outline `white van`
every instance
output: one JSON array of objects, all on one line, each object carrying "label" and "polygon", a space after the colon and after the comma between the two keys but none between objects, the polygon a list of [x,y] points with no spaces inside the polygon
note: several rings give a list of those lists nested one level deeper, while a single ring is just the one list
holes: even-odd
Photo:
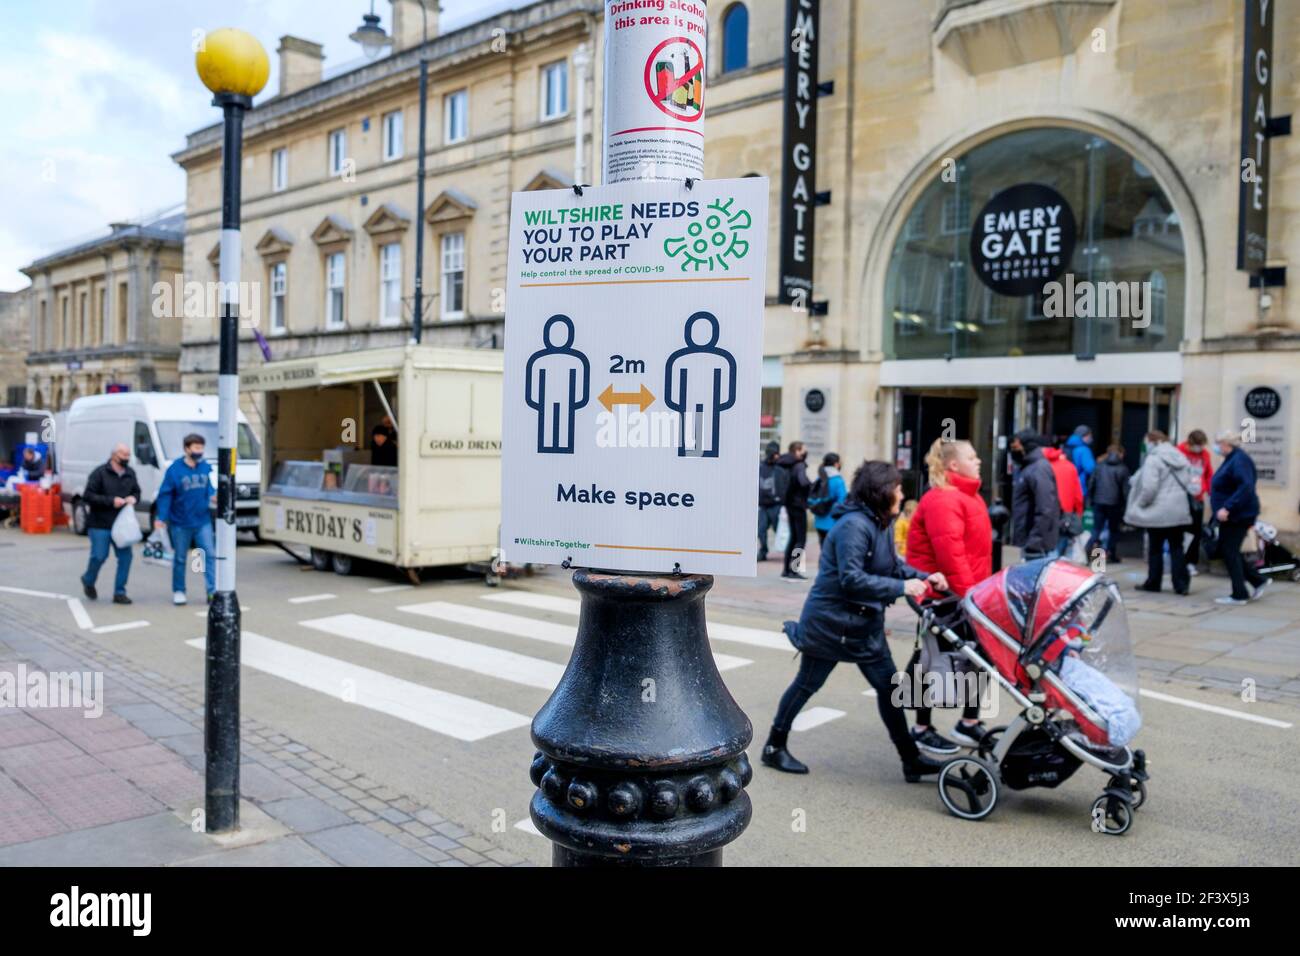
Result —
[{"label": "white van", "polygon": [[[132,449],[132,464],[143,494],[135,509],[146,534],[152,529],[157,494],[169,464],[183,454],[182,441],[187,434],[196,433],[206,437],[205,456],[215,464],[218,448],[218,397],[184,393],[130,392],[76,398],[69,410],[62,431],[57,435],[63,498],[71,504],[73,529],[85,535],[88,506],[81,498],[91,471],[108,460],[113,446],[122,442]],[[259,443],[241,410],[238,429],[236,522],[239,529],[258,532],[261,468]]]}]

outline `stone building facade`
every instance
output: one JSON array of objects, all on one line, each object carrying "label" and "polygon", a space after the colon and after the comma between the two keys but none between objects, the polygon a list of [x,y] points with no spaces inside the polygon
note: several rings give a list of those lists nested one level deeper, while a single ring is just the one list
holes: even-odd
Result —
[{"label": "stone building facade", "polygon": [[56,411],[65,409],[78,397],[114,390],[175,391],[180,385],[177,369],[181,331],[176,308],[155,294],[160,287],[174,288],[182,270],[184,214],[174,212],[137,223],[112,223],[108,235],[44,256],[22,269],[32,282],[25,292],[30,333],[26,376],[28,405]]},{"label": "stone building facade", "polygon": [[[780,0],[710,3],[706,175],[765,175],[772,179],[764,380],[764,438],[806,439],[815,451],[896,459],[913,494],[921,488],[924,448],[941,433],[973,439],[985,463],[987,489],[1007,494],[1006,438],[1020,426],[1064,436],[1080,423],[1094,428],[1098,448],[1117,440],[1135,463],[1146,430],[1241,427],[1243,397],[1263,390],[1279,400],[1256,456],[1274,462],[1261,492],[1268,518],[1285,530],[1300,530],[1299,395],[1291,393],[1300,343],[1300,300],[1282,283],[1281,271],[1300,250],[1300,180],[1291,170],[1292,137],[1271,139],[1269,288],[1235,268],[1246,7],[1232,0],[820,0],[819,80],[834,87],[818,100],[816,243],[813,310],[777,303],[786,4]],[[430,39],[428,212],[414,224],[418,14],[414,0],[396,0],[396,51],[358,70],[324,80],[316,45],[288,37],[279,44],[286,85],[247,117],[243,275],[255,285],[262,329],[275,358],[392,344],[409,338],[415,229],[425,229],[426,342],[492,347],[502,342],[506,229],[511,191],[569,185],[575,168],[576,49],[590,51],[581,152],[585,182],[599,181],[604,5],[596,0],[545,0]],[[1074,219],[1070,280],[1113,290],[1123,282],[1144,305],[1135,314],[1055,315],[1042,294],[1004,294],[983,281],[970,249],[983,207],[997,195],[1024,184],[1061,196]],[[176,159],[188,171],[186,277],[214,279],[219,206],[219,129],[194,132]],[[1289,114],[1300,83],[1294,65],[1300,12],[1275,6],[1272,114]],[[216,367],[215,322],[187,319],[182,371],[187,387],[211,387]],[[394,112],[401,115],[401,148],[390,147]],[[240,361],[262,361],[250,333]],[[563,110],[554,87],[565,76]]]},{"label": "stone building facade", "polygon": [[27,378],[26,359],[30,343],[31,330],[28,315],[28,297],[25,289],[15,292],[0,292],[0,405],[7,407],[24,407],[27,403]]}]

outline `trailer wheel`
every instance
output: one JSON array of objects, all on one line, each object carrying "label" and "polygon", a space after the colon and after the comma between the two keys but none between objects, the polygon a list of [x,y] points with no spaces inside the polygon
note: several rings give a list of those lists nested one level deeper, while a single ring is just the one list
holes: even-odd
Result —
[{"label": "trailer wheel", "polygon": [[314,569],[318,571],[324,571],[329,570],[331,562],[331,553],[320,549],[311,548],[310,552],[311,564]]},{"label": "trailer wheel", "polygon": [[78,498],[73,501],[72,508],[72,526],[75,533],[81,536],[86,536],[88,532],[88,515],[89,509],[87,504],[82,499]]},{"label": "trailer wheel", "polygon": [[333,571],[337,574],[345,576],[352,574],[354,565],[353,557],[339,553],[333,553],[331,556],[331,564]]}]

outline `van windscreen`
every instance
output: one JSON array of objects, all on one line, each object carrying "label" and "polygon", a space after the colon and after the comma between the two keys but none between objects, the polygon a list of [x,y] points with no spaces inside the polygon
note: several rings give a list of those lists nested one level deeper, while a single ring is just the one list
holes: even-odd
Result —
[{"label": "van windscreen", "polygon": [[[215,460],[218,447],[218,426],[216,422],[194,421],[156,421],[155,424],[162,447],[161,452],[165,459],[179,458],[183,453],[183,440],[187,435],[197,434],[203,437],[205,442],[204,458]],[[241,422],[238,427],[238,458],[247,460],[260,458],[260,448],[250,426]]]}]

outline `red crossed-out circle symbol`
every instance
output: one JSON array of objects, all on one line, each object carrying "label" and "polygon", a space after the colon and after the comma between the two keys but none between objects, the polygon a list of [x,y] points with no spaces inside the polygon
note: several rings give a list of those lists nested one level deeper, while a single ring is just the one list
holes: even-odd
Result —
[{"label": "red crossed-out circle symbol", "polygon": [[[702,118],[704,111],[702,102],[704,87],[704,57],[696,43],[687,37],[672,37],[657,45],[647,59],[644,74],[645,90],[652,102],[668,116],[686,122],[697,122]],[[656,69],[656,64],[665,64],[662,53],[670,47],[669,60],[673,54],[680,53],[693,65],[684,68],[680,76],[674,69]],[[686,103],[678,102],[679,92],[685,90]]]}]

